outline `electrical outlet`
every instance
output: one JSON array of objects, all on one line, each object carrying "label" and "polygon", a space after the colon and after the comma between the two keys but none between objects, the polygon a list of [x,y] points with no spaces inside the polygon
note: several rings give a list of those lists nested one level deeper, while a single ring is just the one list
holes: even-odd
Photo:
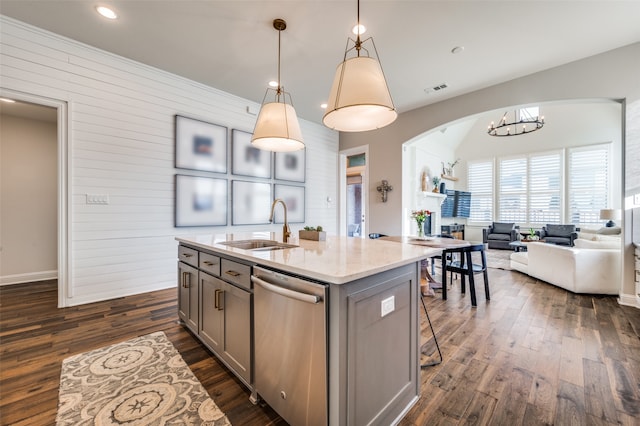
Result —
[{"label": "electrical outlet", "polygon": [[395,310],[395,296],[391,296],[381,301],[381,317],[383,317],[387,315]]}]

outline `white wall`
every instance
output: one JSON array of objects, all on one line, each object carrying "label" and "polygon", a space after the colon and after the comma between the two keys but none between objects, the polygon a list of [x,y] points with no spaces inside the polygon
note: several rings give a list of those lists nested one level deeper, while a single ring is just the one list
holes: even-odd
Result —
[{"label": "white wall", "polygon": [[34,281],[44,279],[55,279],[57,274],[57,127],[55,123],[20,118],[2,114],[0,118],[0,241],[0,283]]},{"label": "white wall", "polygon": [[[256,117],[247,113],[247,106],[260,109],[255,103],[162,71],[93,48],[1,16],[1,72],[3,93],[22,92],[68,102],[68,148],[70,152],[70,216],[72,261],[68,294],[62,305],[73,305],[176,286],[176,235],[261,229],[280,230],[282,225],[241,227],[174,228],[174,177],[175,173],[213,175],[174,169],[174,115],[178,114],[207,121],[233,129],[252,131]],[[322,224],[330,232],[336,232],[336,206],[327,206],[326,197],[336,198],[338,134],[320,125],[302,120],[300,124],[307,147],[306,194],[306,222],[315,225]],[[109,196],[109,205],[86,205],[86,194],[105,194]],[[291,226],[294,232],[304,224]]]}]

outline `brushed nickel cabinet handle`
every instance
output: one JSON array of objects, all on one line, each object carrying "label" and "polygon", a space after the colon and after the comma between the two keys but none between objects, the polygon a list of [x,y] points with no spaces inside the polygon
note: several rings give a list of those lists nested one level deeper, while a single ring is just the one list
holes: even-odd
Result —
[{"label": "brushed nickel cabinet handle", "polygon": [[225,274],[235,277],[237,277],[241,275],[241,273],[236,271],[230,270],[226,271],[225,270]]},{"label": "brushed nickel cabinet handle", "polygon": [[218,310],[222,311],[223,310],[224,310],[225,290],[220,290],[219,293]]}]

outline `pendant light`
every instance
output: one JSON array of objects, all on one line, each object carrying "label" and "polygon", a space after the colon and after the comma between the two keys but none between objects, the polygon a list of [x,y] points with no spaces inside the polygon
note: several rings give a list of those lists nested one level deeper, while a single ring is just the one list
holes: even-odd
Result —
[{"label": "pendant light", "polygon": [[[280,71],[281,32],[286,29],[286,22],[282,19],[274,19],[273,26],[278,32],[278,62],[277,89],[267,88],[251,139],[252,145],[260,149],[279,152],[287,152],[300,150],[305,147],[295,110],[292,104],[290,95],[281,84]],[[287,96],[290,103],[287,103]]]},{"label": "pendant light", "polygon": [[[353,132],[373,130],[390,124],[398,117],[394,106],[382,68],[379,62],[379,56],[372,37],[361,41],[360,35],[362,31],[358,30],[356,40],[348,38],[343,61],[337,68],[327,104],[327,111],[323,118],[323,123],[329,128],[346,132]],[[360,5],[358,0],[357,11],[357,28],[361,28],[360,23]],[[373,47],[374,57],[370,56],[370,52],[364,45],[369,42]]]}]

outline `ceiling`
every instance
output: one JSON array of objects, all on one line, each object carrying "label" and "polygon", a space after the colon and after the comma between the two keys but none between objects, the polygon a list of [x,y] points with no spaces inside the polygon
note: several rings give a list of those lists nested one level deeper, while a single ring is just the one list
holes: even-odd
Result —
[{"label": "ceiling", "polygon": [[[356,21],[356,0],[223,1],[217,0],[1,0],[1,14],[202,83],[256,102],[262,101],[268,81],[276,79],[278,34],[271,24],[274,18],[286,19],[288,27],[282,34],[282,84],[290,92],[299,117],[321,123],[323,112],[319,104],[326,102],[336,66],[343,59],[346,42]],[[521,0],[497,1],[361,0],[360,20],[368,29],[366,36],[373,36],[396,108],[402,112],[640,41],[640,1],[527,1]],[[120,16],[111,22],[98,15],[94,8],[99,4],[111,6]],[[426,90],[444,83],[448,85],[446,89],[430,92]],[[462,52],[453,55],[452,48],[464,47]]]}]

